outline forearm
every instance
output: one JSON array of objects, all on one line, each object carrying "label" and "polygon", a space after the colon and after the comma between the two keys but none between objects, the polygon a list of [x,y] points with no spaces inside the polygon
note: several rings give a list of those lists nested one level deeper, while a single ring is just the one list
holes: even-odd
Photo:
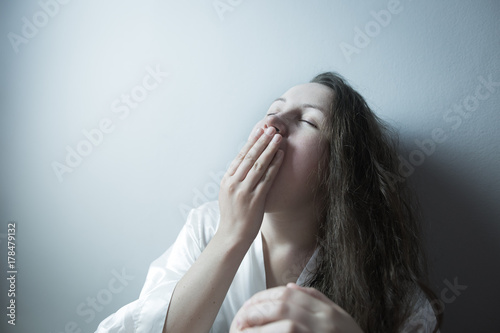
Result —
[{"label": "forearm", "polygon": [[261,127],[257,129],[232,163],[222,179],[219,195],[220,219],[219,228],[215,235],[196,261],[177,284],[171,299],[164,327],[167,333],[208,332],[211,328],[233,279],[241,263],[253,240],[258,233],[263,220],[266,196],[275,178],[283,159],[284,151],[279,151],[281,136],[277,134],[274,127],[268,127],[265,132]]},{"label": "forearm", "polygon": [[180,332],[208,332],[211,327],[240,264],[250,245],[246,242],[239,242],[218,232],[214,236],[200,256],[178,283],[173,293],[168,311],[163,332],[173,333]]}]

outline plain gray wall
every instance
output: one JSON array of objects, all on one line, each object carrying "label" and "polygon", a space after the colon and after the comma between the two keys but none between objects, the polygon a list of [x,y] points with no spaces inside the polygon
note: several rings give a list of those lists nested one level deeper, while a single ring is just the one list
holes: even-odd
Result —
[{"label": "plain gray wall", "polygon": [[[150,262],[166,250],[182,227],[188,208],[216,198],[220,178],[255,123],[265,113],[271,101],[295,84],[306,82],[321,71],[336,70],[348,78],[380,116],[400,132],[403,181],[409,181],[419,192],[427,235],[433,287],[445,302],[445,322],[442,332],[495,332],[500,326],[499,305],[500,213],[499,136],[500,114],[500,2],[455,0],[285,1],[200,0],[196,1],[77,1],[29,0],[20,2],[2,1],[0,13],[1,100],[0,137],[0,236],[2,276],[6,276],[7,222],[17,221],[16,255],[18,272],[16,284],[17,326],[6,326],[6,309],[1,315],[1,332],[35,332],[94,331],[101,320],[138,296]],[[59,179],[53,167],[67,165],[68,148],[88,153]],[[7,305],[6,280],[1,278],[2,309]],[[85,143],[84,130],[94,134],[94,144]],[[123,101],[126,94],[133,94],[137,103]],[[114,276],[123,274],[128,277],[119,281]],[[95,127],[110,133],[96,134]],[[452,291],[454,283],[465,287]],[[156,81],[148,74],[157,71]]]}]

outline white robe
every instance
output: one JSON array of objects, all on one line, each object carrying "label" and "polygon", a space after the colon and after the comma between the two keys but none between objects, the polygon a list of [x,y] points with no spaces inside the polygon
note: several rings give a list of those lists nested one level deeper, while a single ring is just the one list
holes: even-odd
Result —
[{"label": "white robe", "polygon": [[[151,263],[143,288],[138,299],[124,306],[101,322],[95,333],[161,333],[165,322],[166,313],[176,284],[189,269],[215,234],[220,219],[218,201],[213,201],[205,204],[191,211],[184,226],[173,245],[157,259]],[[242,261],[223,302],[212,327],[209,333],[221,333],[228,332],[233,318],[244,302],[258,292],[266,289],[266,279],[262,243],[262,237],[260,231]],[[435,322],[429,302],[421,302],[415,312],[415,316],[409,319],[403,332],[432,332]],[[309,260],[306,266],[298,278],[296,283],[301,286],[315,266],[317,255],[317,250]]]}]

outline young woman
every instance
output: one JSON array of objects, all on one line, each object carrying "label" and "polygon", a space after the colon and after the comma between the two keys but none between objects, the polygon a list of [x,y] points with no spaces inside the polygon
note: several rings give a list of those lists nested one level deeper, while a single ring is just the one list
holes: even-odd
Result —
[{"label": "young woman", "polygon": [[436,332],[439,323],[430,305],[437,298],[426,286],[426,273],[419,228],[405,183],[398,175],[398,160],[394,147],[380,122],[370,109],[364,99],[337,74],[329,72],[316,76],[311,82],[293,87],[273,102],[264,118],[257,123],[246,144],[230,166],[222,180],[218,202],[208,203],[192,211],[176,241],[165,254],[151,264],[145,285],[138,300],[124,307],[101,323],[97,332],[353,332]]}]

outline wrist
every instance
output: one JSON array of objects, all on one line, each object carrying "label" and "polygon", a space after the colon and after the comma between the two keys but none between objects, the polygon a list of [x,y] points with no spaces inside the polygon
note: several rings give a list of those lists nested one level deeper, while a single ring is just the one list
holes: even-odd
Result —
[{"label": "wrist", "polygon": [[247,234],[239,235],[237,232],[226,230],[223,228],[218,228],[213,238],[213,240],[229,251],[233,253],[243,253],[243,256],[247,252],[253,241],[256,237],[251,237]]}]

